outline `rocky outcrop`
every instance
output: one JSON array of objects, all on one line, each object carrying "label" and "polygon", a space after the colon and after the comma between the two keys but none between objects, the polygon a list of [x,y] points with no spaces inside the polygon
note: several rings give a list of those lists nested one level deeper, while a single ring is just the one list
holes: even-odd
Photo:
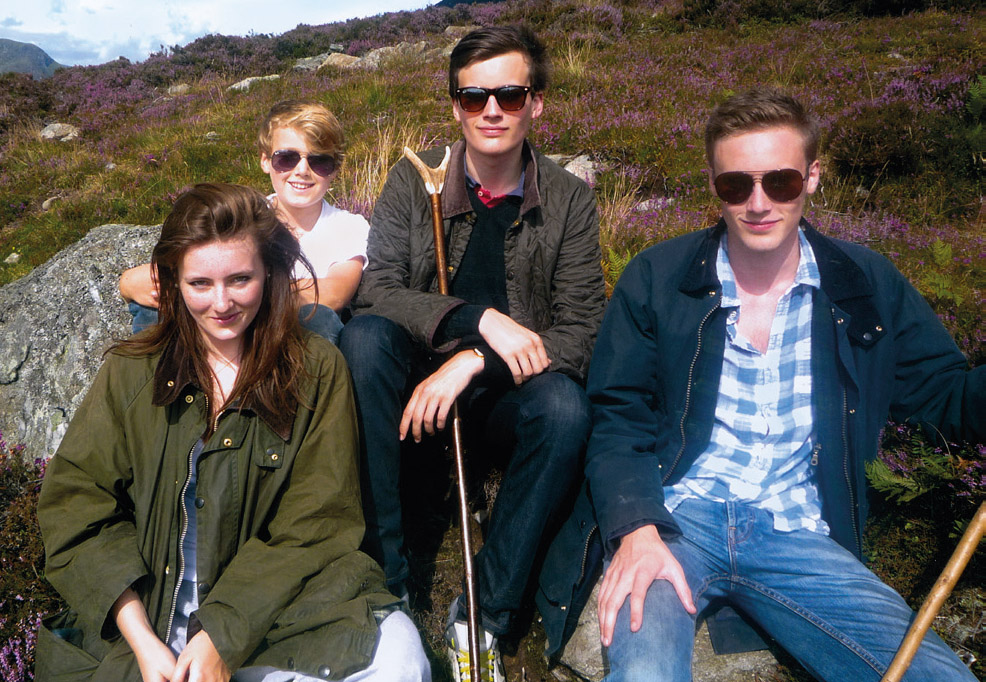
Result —
[{"label": "rocky outcrop", "polygon": [[271,74],[273,75],[248,77],[228,87],[226,91],[245,91],[251,88],[254,84],[262,82],[278,80],[281,76],[278,74]]},{"label": "rocky outcrop", "polygon": [[114,339],[129,336],[130,318],[117,290],[118,277],[124,269],[148,260],[160,231],[159,226],[145,227],[106,225],[93,230],[79,242],[65,249],[21,279],[0,288],[0,430],[10,442],[28,443],[30,456],[47,456],[54,452],[102,360],[102,353]]},{"label": "rocky outcrop", "polygon": [[41,132],[41,138],[47,140],[54,140],[64,142],[74,140],[80,137],[81,133],[80,129],[74,125],[63,123],[52,123],[44,127]]}]

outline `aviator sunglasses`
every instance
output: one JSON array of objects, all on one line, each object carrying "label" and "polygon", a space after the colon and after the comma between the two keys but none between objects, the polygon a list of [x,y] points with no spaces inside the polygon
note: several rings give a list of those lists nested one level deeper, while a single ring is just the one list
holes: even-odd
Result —
[{"label": "aviator sunglasses", "polygon": [[528,86],[507,85],[495,88],[469,87],[455,89],[455,95],[460,106],[464,111],[472,113],[478,112],[484,109],[491,95],[495,97],[498,105],[503,111],[518,111],[525,106],[528,93],[533,89]]},{"label": "aviator sunglasses", "polygon": [[336,169],[336,162],[334,156],[327,154],[303,154],[295,150],[282,149],[274,151],[271,157],[271,165],[277,172],[285,172],[294,169],[303,158],[307,159],[308,166],[313,172],[322,177],[326,177],[332,174]]},{"label": "aviator sunglasses", "polygon": [[718,197],[727,204],[740,204],[746,202],[752,194],[757,179],[754,175],[761,175],[760,180],[764,193],[772,200],[778,202],[791,202],[799,197],[803,189],[805,178],[798,170],[788,168],[755,174],[739,171],[726,172],[716,176],[713,183]]}]

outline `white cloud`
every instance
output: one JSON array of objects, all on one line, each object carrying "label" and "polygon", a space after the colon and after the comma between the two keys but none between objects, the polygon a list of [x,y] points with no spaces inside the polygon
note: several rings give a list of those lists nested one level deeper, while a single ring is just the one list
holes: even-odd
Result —
[{"label": "white cloud", "polygon": [[280,0],[273,12],[270,0],[158,0],[152,3],[134,2],[130,0],[78,0],[69,4],[62,0],[42,0],[22,3],[0,12],[0,37],[36,44],[61,64],[97,64],[124,56],[133,61],[141,61],[164,46],[184,45],[205,34],[218,33],[227,35],[278,34],[291,30],[300,23],[317,25],[344,20],[353,16],[370,16],[384,12],[425,7],[435,0],[365,0],[361,4],[320,0]]}]

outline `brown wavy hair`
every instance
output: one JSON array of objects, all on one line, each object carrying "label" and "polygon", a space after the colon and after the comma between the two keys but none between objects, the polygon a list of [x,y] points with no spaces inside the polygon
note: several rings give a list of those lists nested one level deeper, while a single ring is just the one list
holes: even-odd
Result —
[{"label": "brown wavy hair", "polygon": [[190,359],[198,387],[214,394],[214,379],[207,362],[207,350],[195,321],[184,304],[179,288],[179,266],[188,249],[213,242],[251,238],[257,247],[267,271],[261,304],[254,320],[244,333],[243,353],[236,383],[225,404],[261,405],[272,413],[293,414],[301,400],[299,384],[305,372],[304,363],[305,348],[298,316],[297,286],[293,278],[295,264],[298,260],[311,272],[313,268],[301,252],[300,245],[268,205],[264,196],[254,189],[234,184],[202,183],[181,195],[163,224],[160,238],[152,252],[152,268],[156,268],[159,292],[158,323],[142,333],[114,344],[109,351],[130,356],[148,356],[173,348]]}]

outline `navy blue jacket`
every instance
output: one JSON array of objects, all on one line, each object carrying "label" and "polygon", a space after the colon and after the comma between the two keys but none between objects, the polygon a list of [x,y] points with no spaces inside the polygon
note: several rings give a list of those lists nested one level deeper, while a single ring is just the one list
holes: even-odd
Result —
[{"label": "navy blue jacket", "polygon": [[[612,556],[622,536],[642,526],[654,523],[665,538],[681,533],[664,504],[664,486],[678,483],[710,441],[725,343],[726,314],[715,264],[724,221],[715,226],[656,245],[639,254],[627,267],[615,289],[600,330],[590,368],[587,392],[593,404],[594,426],[587,453],[586,476],[606,556]],[[887,419],[932,425],[946,438],[986,442],[986,366],[969,371],[967,361],[928,304],[887,259],[865,247],[827,237],[801,221],[819,267],[822,287],[813,298],[812,367],[818,485],[824,519],[829,523],[832,538],[861,558],[862,531],[867,512],[865,463],[877,456],[879,435]],[[570,603],[584,572],[572,555],[583,551],[573,543],[577,536],[588,546],[592,536],[591,517],[573,518],[556,545],[568,538],[569,547],[553,546],[545,566],[555,573],[542,575],[538,600],[550,638],[563,639],[564,621],[572,612]],[[562,641],[553,641],[548,649],[555,650]]]}]

